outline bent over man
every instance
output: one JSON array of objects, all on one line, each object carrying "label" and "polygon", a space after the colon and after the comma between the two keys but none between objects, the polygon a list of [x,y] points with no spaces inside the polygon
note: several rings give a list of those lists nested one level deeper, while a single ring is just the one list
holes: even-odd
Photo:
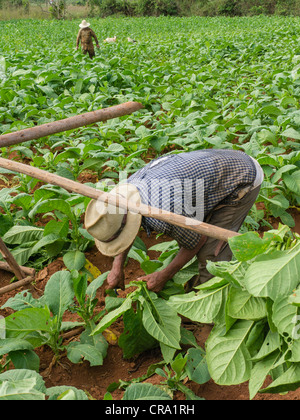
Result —
[{"label": "bent over man", "polygon": [[81,28],[78,33],[76,43],[76,49],[80,48],[79,47],[79,43],[81,43],[83,53],[87,55],[87,52],[92,60],[95,55],[94,47],[93,42],[93,38],[94,38],[97,48],[99,48],[99,45],[97,37],[95,33],[90,27],[90,23],[89,23],[84,20],[83,20],[81,24],[78,26]]},{"label": "bent over man", "polygon": [[[121,184],[115,188],[111,192],[138,204],[142,203],[212,224],[228,230],[238,231],[257,198],[263,178],[263,171],[257,161],[240,151],[210,149],[164,156],[151,162],[131,176],[125,184]],[[196,286],[210,279],[212,275],[206,270],[206,261],[231,261],[232,254],[228,244],[213,238],[209,238],[190,230],[172,225],[166,222],[129,212],[117,214],[116,207],[91,200],[86,211],[85,224],[88,231],[95,239],[95,243],[101,253],[115,257],[112,268],[107,279],[109,288],[124,288],[124,263],[141,225],[148,232],[164,233],[177,241],[180,247],[179,252],[169,265],[162,270],[141,278],[147,282],[148,289],[157,292],[163,289],[166,282],[171,278],[196,255],[199,262],[199,275],[187,284],[186,290],[191,290]]]}]

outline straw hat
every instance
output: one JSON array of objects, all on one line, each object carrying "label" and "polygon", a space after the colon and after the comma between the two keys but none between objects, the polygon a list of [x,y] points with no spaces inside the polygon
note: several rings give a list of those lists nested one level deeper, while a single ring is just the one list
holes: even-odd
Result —
[{"label": "straw hat", "polygon": [[[92,200],[87,207],[85,215],[85,225],[86,229],[95,239],[95,243],[100,252],[104,255],[110,256],[114,256],[118,255],[128,248],[133,242],[139,230],[141,224],[142,216],[139,214],[124,210],[111,204],[104,203],[99,200]],[[140,194],[135,186],[131,184],[121,184],[114,188],[110,193],[112,195],[120,196],[138,206],[141,202]]]},{"label": "straw hat", "polygon": [[86,28],[90,26],[90,22],[89,24],[86,20],[83,20],[79,26],[81,29]]}]

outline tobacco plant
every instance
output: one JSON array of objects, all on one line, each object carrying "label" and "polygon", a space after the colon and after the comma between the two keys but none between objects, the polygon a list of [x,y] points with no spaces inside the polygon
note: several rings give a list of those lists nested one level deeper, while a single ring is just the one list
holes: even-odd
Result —
[{"label": "tobacco plant", "polygon": [[[32,369],[38,370],[39,363],[32,349],[45,345],[50,347],[53,351],[55,360],[59,360],[63,350],[67,350],[68,358],[74,363],[79,363],[83,358],[89,361],[92,366],[103,364],[108,344],[102,335],[96,337],[90,337],[90,331],[95,327],[95,322],[101,313],[95,317],[93,311],[97,302],[95,296],[97,289],[101,287],[106,277],[107,272],[97,278],[87,286],[86,275],[80,275],[76,269],[71,272],[66,270],[55,273],[47,282],[43,296],[35,300],[29,292],[22,292],[7,301],[1,308],[11,307],[15,312],[7,317],[0,320],[2,334],[0,342],[1,355],[8,354],[12,362],[18,367],[20,363],[15,355],[15,351],[22,352],[22,357],[26,365]],[[80,337],[80,342],[71,342],[68,346],[64,346],[62,333],[77,326],[83,327],[83,331]],[[82,317],[83,322],[63,322],[64,312],[71,308]],[[78,303],[74,307],[74,298]]]},{"label": "tobacco plant", "polygon": [[[283,392],[298,388],[299,381],[298,367],[299,363],[298,308],[298,293],[300,274],[300,240],[299,235],[291,233],[287,227],[281,226],[278,231],[268,231],[262,239],[255,232],[249,232],[230,240],[230,245],[236,260],[231,262],[208,263],[208,269],[215,277],[206,283],[198,287],[196,292],[170,297],[168,304],[180,314],[194,321],[205,323],[214,323],[215,325],[206,343],[206,352],[209,371],[215,382],[220,385],[229,385],[238,384],[249,380],[250,397],[253,398],[257,392]],[[273,382],[265,388],[261,389],[267,375],[272,375]]]}]

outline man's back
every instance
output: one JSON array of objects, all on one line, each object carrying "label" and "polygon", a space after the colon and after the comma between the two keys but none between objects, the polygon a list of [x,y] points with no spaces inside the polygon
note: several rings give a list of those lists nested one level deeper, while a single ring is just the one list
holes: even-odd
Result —
[{"label": "man's back", "polygon": [[[239,192],[247,187],[250,189],[256,177],[256,169],[253,160],[246,154],[238,151],[210,149],[164,156],[153,161],[131,176],[127,182],[134,185],[138,188],[142,203],[202,221],[217,205],[234,203],[239,197]],[[142,225],[148,233],[152,231],[164,233],[174,238],[183,246],[187,248],[194,248],[201,237],[197,233],[171,225],[165,222],[151,218],[143,218]]]}]

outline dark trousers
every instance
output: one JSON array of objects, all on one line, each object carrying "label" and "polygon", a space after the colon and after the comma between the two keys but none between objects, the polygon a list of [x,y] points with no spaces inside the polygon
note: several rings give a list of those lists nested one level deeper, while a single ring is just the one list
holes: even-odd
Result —
[{"label": "dark trousers", "polygon": [[87,49],[83,49],[83,54],[87,54],[88,52],[90,59],[94,59],[92,58],[95,57],[95,52],[93,46],[91,49],[91,47]]},{"label": "dark trousers", "polygon": [[[205,220],[208,223],[222,228],[238,232],[250,210],[254,204],[260,191],[260,186],[247,193],[243,198],[241,198],[232,205],[222,205],[218,206],[209,214]],[[207,281],[213,277],[206,269],[206,265],[207,259],[214,262],[221,261],[230,261],[232,258],[232,253],[227,242],[223,242],[213,238],[208,237],[204,244],[197,255],[199,266],[199,275],[192,278],[186,285],[186,291],[190,291],[194,287]]]}]

